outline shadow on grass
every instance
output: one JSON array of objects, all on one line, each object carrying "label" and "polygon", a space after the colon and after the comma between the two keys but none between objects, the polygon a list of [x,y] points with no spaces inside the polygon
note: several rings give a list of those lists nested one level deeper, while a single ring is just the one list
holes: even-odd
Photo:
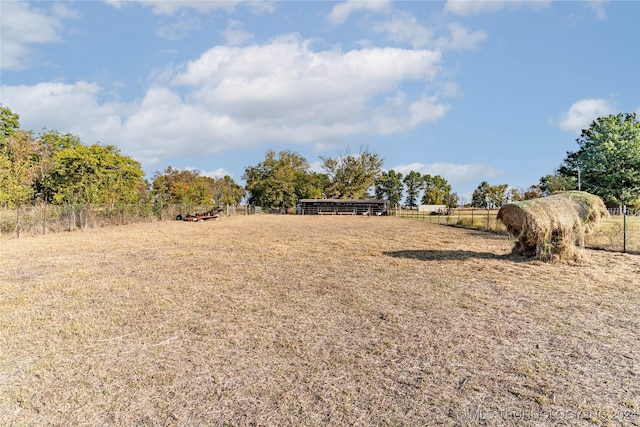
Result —
[{"label": "shadow on grass", "polygon": [[531,259],[518,254],[511,253],[505,254],[497,254],[489,252],[478,252],[463,250],[402,250],[400,251],[395,251],[383,252],[383,254],[391,257],[413,259],[427,261],[457,260],[480,259],[489,259],[502,260],[514,262],[527,262]]}]

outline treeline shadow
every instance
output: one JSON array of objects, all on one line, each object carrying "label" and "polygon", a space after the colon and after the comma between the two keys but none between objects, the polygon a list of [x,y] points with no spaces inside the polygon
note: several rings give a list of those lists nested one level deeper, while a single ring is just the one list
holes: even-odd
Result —
[{"label": "treeline shadow", "polygon": [[491,259],[508,261],[513,262],[526,262],[532,259],[516,253],[501,254],[497,254],[490,252],[480,252],[464,250],[401,250],[399,251],[387,251],[383,252],[384,255],[397,258],[402,258],[426,261],[458,260],[481,259]]}]

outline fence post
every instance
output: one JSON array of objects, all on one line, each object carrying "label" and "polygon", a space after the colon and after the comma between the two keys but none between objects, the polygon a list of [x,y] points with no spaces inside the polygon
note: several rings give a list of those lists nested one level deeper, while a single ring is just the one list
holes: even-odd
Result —
[{"label": "fence post", "polygon": [[490,210],[491,209],[487,208],[487,219],[486,230],[489,231],[490,229]]},{"label": "fence post", "polygon": [[46,233],[46,221],[47,207],[47,203],[45,199],[43,207],[43,223],[42,232],[44,236]]},{"label": "fence post", "polygon": [[627,235],[626,230],[626,221],[627,211],[627,207],[625,204],[623,207],[623,253],[626,253],[626,240]]}]

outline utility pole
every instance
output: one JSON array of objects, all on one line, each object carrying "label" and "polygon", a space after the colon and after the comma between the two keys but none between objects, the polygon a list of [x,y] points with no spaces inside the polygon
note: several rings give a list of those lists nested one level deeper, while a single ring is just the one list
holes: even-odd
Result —
[{"label": "utility pole", "polygon": [[581,191],[581,171],[579,167],[578,170],[578,191]]}]

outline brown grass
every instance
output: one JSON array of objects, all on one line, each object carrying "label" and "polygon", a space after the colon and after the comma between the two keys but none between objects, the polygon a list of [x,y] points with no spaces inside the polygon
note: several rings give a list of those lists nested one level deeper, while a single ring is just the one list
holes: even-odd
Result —
[{"label": "brown grass", "polygon": [[569,191],[556,193],[547,197],[511,203],[500,208],[497,215],[497,219],[504,223],[508,231],[516,239],[514,251],[544,261],[581,261],[583,252],[577,248],[584,248],[584,235],[593,231],[602,217],[608,217],[609,215],[603,201],[597,196],[585,192]]},{"label": "brown grass", "polygon": [[290,216],[242,216],[201,223],[173,222],[149,223],[0,242],[0,425],[173,425],[178,426],[385,425],[640,425],[640,256],[586,250],[590,261],[580,266],[541,263],[510,254],[511,242],[501,236],[393,218]]}]

